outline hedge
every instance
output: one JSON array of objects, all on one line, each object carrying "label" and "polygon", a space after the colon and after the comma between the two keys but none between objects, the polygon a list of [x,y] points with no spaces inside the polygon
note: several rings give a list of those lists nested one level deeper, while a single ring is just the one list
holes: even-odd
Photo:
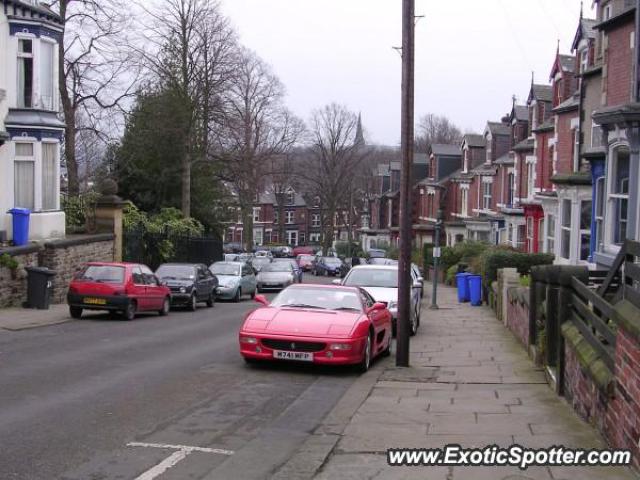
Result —
[{"label": "hedge", "polygon": [[497,280],[497,270],[504,268],[516,268],[521,275],[526,275],[530,274],[531,267],[539,265],[545,265],[552,264],[555,257],[551,254],[537,253],[526,253],[501,249],[492,249],[484,251],[481,257],[481,274],[483,278],[483,283],[486,289],[490,286],[492,282]]}]

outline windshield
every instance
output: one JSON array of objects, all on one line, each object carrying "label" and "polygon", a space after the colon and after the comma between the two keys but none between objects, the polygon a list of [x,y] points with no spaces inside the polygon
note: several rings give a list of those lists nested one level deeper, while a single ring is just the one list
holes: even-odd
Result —
[{"label": "windshield", "polygon": [[308,308],[336,310],[352,310],[361,312],[363,307],[358,295],[354,292],[349,290],[336,288],[301,287],[289,288],[281,292],[270,305],[275,307]]},{"label": "windshield", "polygon": [[348,286],[376,287],[391,288],[398,288],[398,271],[395,269],[389,269],[357,268],[352,270],[343,283]]},{"label": "windshield", "polygon": [[264,266],[261,270],[261,272],[290,272],[292,271],[292,267],[289,263],[283,262],[276,262]]},{"label": "windshield", "polygon": [[215,275],[230,275],[239,276],[240,274],[241,266],[229,263],[214,263],[210,268],[211,272]]},{"label": "windshield", "polygon": [[342,263],[338,258],[332,257],[324,257],[324,263],[330,265],[339,265]]},{"label": "windshield", "polygon": [[191,280],[195,278],[194,268],[190,266],[172,265],[163,265],[156,270],[156,275],[161,278],[170,279]]},{"label": "windshield", "polygon": [[123,284],[125,276],[125,268],[118,266],[103,266],[89,265],[84,270],[77,278],[83,280],[92,281],[102,283],[112,283]]}]

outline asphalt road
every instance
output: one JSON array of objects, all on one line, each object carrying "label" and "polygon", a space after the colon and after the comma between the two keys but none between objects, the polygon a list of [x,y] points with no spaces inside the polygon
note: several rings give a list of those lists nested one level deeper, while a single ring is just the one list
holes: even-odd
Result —
[{"label": "asphalt road", "polygon": [[[358,377],[352,370],[294,366],[282,364],[248,368],[238,354],[237,333],[245,314],[257,305],[248,299],[238,304],[218,302],[212,310],[202,306],[197,312],[175,311],[169,317],[140,316],[134,321],[110,320],[106,315],[95,315],[56,326],[0,334],[0,480],[54,480],[150,479],[168,465],[176,465],[155,477],[161,480],[230,478],[243,479],[266,478],[288,459]],[[202,447],[201,451],[172,448],[166,445]],[[309,275],[306,280],[319,281]]]}]

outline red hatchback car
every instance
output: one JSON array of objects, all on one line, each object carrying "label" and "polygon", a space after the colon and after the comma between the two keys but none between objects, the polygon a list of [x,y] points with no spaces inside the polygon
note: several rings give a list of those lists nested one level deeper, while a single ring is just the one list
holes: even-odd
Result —
[{"label": "red hatchback car", "polygon": [[389,355],[392,335],[391,314],[384,304],[375,302],[365,290],[357,287],[332,286],[312,284],[296,284],[285,289],[269,304],[264,296],[258,295],[255,300],[265,306],[248,314],[239,333],[240,353],[248,363],[263,360],[279,360],[338,365],[357,365],[361,372],[368,370],[373,357]]},{"label": "red hatchback car", "polygon": [[75,276],[69,287],[67,297],[71,318],[81,318],[83,310],[100,310],[110,312],[113,316],[120,314],[127,320],[133,320],[137,312],[146,312],[153,311],[157,312],[162,316],[167,315],[170,309],[170,300],[171,296],[169,288],[161,284],[151,270],[146,265],[123,263],[101,263],[93,262],[85,265],[83,269]]}]

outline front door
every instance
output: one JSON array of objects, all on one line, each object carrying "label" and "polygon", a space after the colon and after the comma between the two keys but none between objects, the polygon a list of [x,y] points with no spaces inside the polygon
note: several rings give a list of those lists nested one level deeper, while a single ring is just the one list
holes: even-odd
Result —
[{"label": "front door", "polygon": [[293,231],[291,230],[286,232],[287,236],[287,244],[293,246],[297,246],[298,244],[298,231]]},{"label": "front door", "polygon": [[137,304],[137,309],[141,311],[149,309],[149,304],[147,296],[147,288],[142,271],[139,265],[132,268],[133,296]]}]

